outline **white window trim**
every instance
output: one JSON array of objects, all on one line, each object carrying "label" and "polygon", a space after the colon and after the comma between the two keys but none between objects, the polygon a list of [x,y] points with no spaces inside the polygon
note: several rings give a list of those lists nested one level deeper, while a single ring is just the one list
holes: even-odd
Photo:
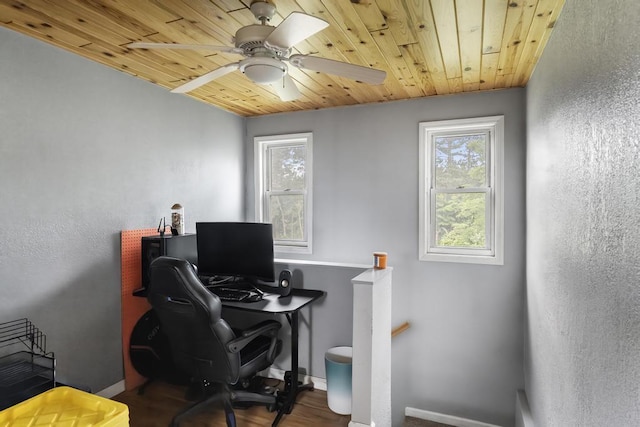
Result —
[{"label": "white window trim", "polygon": [[[504,153],[504,116],[485,117],[427,122],[420,122],[419,127],[419,181],[419,260],[424,261],[434,261],[500,265],[504,265],[504,205],[503,201]],[[443,132],[475,131],[488,130],[492,136],[490,140],[489,167],[489,199],[493,206],[493,213],[490,223],[491,230],[487,230],[491,241],[491,251],[484,254],[482,250],[455,248],[435,248],[431,234],[431,211],[434,201],[429,195],[434,193],[430,192],[433,178],[432,169],[432,163],[431,136],[435,133]],[[492,210],[489,204],[487,209]]]},{"label": "white window trim", "polygon": [[280,145],[302,144],[306,146],[305,178],[306,182],[305,209],[305,242],[288,242],[276,241],[274,247],[275,253],[289,253],[312,254],[312,237],[313,223],[312,218],[313,158],[313,136],[312,132],[254,137],[254,158],[255,166],[254,170],[255,188],[255,209],[256,221],[265,222],[267,205],[266,192],[265,188],[267,181],[265,162],[267,148]]}]

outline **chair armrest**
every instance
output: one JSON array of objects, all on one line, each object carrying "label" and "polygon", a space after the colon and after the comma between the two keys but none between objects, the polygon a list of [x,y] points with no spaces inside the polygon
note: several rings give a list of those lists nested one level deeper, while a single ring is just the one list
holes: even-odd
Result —
[{"label": "chair armrest", "polygon": [[250,328],[243,331],[242,335],[229,342],[227,345],[228,350],[232,353],[236,353],[243,349],[249,343],[259,336],[264,335],[271,337],[273,344],[277,337],[277,332],[281,327],[280,322],[273,320],[266,320]]}]

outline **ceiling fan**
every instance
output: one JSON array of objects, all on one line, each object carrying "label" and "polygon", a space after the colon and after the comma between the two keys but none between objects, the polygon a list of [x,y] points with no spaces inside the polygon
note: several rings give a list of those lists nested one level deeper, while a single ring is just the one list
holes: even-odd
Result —
[{"label": "ceiling fan", "polygon": [[260,23],[242,27],[235,33],[235,47],[209,45],[137,42],[128,44],[128,48],[161,49],[201,49],[218,51],[243,55],[245,59],[220,67],[171,90],[174,93],[186,93],[234,71],[239,70],[255,83],[271,85],[282,101],[296,100],[301,95],[295,83],[288,73],[289,65],[300,69],[327,73],[371,84],[381,84],[387,76],[385,71],[314,56],[298,54],[290,55],[292,47],[327,27],[328,23],[322,19],[299,12],[293,12],[276,27],[267,24],[276,12],[275,6],[265,1],[254,1],[249,8]]}]

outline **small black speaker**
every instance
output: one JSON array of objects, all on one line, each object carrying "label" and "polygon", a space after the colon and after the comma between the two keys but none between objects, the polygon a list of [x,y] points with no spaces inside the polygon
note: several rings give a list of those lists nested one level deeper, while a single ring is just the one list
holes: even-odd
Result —
[{"label": "small black speaker", "polygon": [[289,295],[291,291],[292,285],[292,275],[290,270],[282,270],[279,275],[278,286],[280,295],[284,297]]}]

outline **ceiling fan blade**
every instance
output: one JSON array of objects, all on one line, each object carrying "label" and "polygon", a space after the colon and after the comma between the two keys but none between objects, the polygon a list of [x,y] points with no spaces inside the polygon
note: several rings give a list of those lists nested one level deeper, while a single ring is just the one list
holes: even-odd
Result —
[{"label": "ceiling fan blade", "polygon": [[269,46],[281,48],[286,50],[309,37],[329,26],[328,22],[316,17],[299,12],[293,12],[273,30],[265,40],[265,44]]},{"label": "ceiling fan blade", "polygon": [[134,42],[125,46],[131,48],[154,49],[177,49],[200,50],[210,50],[226,52],[233,53],[241,53],[235,47],[221,46],[211,45],[189,44],[161,43]]},{"label": "ceiling fan blade", "polygon": [[282,81],[278,81],[270,84],[271,85],[282,101],[291,101],[300,98],[301,94],[295,83],[289,74],[285,74]]},{"label": "ceiling fan blade", "polygon": [[318,57],[303,55],[293,55],[288,59],[292,65],[298,68],[327,73],[371,84],[382,84],[387,76],[385,71],[376,69]]},{"label": "ceiling fan blade", "polygon": [[216,69],[171,90],[172,93],[184,93],[189,92],[218,78],[223,76],[238,69],[239,67],[239,63],[231,63]]}]

